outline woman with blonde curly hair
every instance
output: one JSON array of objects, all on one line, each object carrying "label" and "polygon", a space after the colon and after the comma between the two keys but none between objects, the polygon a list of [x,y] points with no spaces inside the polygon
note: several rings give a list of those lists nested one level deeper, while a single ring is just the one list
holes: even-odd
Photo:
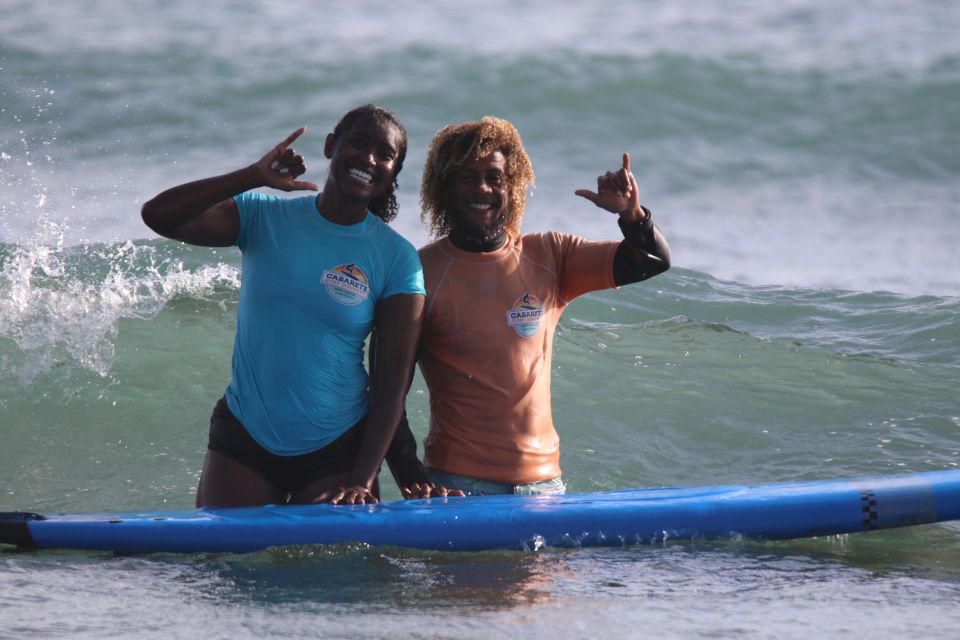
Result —
[{"label": "woman with blonde curly hair", "polygon": [[[619,216],[623,242],[593,242],[576,236],[552,232],[523,235],[520,231],[527,191],[533,187],[534,171],[516,128],[506,120],[490,117],[442,128],[430,144],[421,187],[422,216],[437,241],[419,250],[428,292],[418,358],[430,395],[430,430],[425,442],[425,462],[433,484],[474,494],[499,493],[536,494],[565,492],[559,461],[559,440],[552,420],[550,394],[551,355],[555,328],[564,309],[575,297],[591,291],[638,282],[663,272],[671,265],[669,248],[641,201],[626,153],[621,167],[598,178],[597,191],[577,190],[576,194]],[[431,487],[405,486],[404,495],[428,495]],[[412,439],[408,425],[400,424],[400,438]]]}]

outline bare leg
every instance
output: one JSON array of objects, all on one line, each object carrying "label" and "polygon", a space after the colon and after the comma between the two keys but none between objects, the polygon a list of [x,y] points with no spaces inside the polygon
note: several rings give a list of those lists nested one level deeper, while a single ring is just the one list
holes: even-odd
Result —
[{"label": "bare leg", "polygon": [[206,455],[199,484],[196,503],[198,507],[209,506],[233,507],[242,506],[257,506],[267,504],[282,504],[285,496],[259,473],[222,454],[208,449]]}]

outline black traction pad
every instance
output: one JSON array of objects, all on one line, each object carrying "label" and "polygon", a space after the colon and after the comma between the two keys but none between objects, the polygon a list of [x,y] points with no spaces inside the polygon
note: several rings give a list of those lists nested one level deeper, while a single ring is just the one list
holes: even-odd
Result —
[{"label": "black traction pad", "polygon": [[25,512],[0,512],[0,544],[11,544],[21,548],[26,548],[31,549],[36,547],[35,543],[30,533],[28,525],[29,521],[43,520],[44,516],[33,513]]}]

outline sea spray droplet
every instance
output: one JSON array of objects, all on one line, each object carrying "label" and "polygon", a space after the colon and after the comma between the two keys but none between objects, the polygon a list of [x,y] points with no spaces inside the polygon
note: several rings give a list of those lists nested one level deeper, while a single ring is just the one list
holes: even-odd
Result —
[{"label": "sea spray droplet", "polygon": [[239,288],[239,271],[234,267],[222,264],[188,268],[159,254],[156,247],[125,242],[111,245],[87,245],[65,248],[63,238],[66,225],[40,220],[33,237],[23,244],[15,245],[9,255],[0,254],[0,336],[12,341],[17,351],[0,363],[0,376],[11,375],[27,386],[36,377],[64,364],[74,363],[83,369],[107,378],[116,357],[114,342],[120,319],[150,317],[162,309],[169,300],[180,297],[204,297],[222,285],[234,289]]}]

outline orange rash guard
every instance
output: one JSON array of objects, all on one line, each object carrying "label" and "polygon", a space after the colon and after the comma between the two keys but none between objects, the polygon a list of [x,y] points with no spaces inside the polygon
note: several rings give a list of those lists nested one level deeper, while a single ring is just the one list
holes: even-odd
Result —
[{"label": "orange rash guard", "polygon": [[619,242],[592,242],[576,236],[556,233],[538,233],[508,239],[503,248],[482,254],[458,249],[446,237],[419,250],[427,288],[426,312],[418,360],[430,393],[430,430],[425,442],[425,465],[452,473],[511,484],[535,482],[560,476],[559,439],[552,420],[550,391],[552,351],[555,328],[565,307],[577,296],[590,291],[614,287],[613,262]]}]

